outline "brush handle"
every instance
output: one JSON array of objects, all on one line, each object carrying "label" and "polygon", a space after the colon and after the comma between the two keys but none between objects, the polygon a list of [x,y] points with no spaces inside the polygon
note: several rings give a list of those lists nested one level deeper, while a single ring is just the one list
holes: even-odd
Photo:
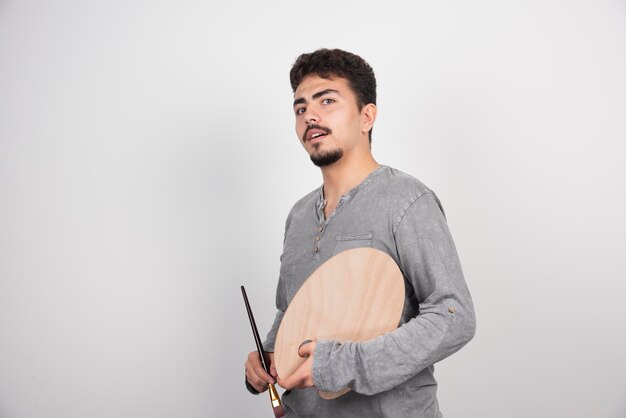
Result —
[{"label": "brush handle", "polygon": [[270,374],[269,368],[266,362],[265,352],[263,348],[262,343],[258,331],[250,305],[248,299],[244,286],[242,284],[241,289],[243,297],[246,307],[249,319],[252,329],[254,335],[255,341],[262,365],[267,373]]}]

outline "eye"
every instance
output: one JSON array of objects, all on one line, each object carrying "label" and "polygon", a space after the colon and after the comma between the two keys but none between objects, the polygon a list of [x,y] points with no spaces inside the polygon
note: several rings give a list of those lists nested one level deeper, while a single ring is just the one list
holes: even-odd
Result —
[{"label": "eye", "polygon": [[335,102],[335,100],[330,98],[326,98],[322,100],[322,103],[325,104],[330,104]]},{"label": "eye", "polygon": [[302,107],[301,108],[297,108],[295,111],[296,115],[300,115],[304,113],[306,108]]}]

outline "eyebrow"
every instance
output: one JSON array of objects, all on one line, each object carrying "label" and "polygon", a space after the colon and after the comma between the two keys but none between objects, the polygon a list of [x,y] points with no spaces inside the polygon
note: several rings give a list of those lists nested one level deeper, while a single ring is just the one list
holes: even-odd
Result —
[{"label": "eyebrow", "polygon": [[[335,93],[339,95],[340,95],[339,91],[334,89],[326,89],[313,94],[312,99],[316,99],[325,95],[329,93]],[[297,98],[299,99],[294,100],[293,105],[294,106],[298,105],[299,104],[306,103],[306,99],[304,98]]]}]

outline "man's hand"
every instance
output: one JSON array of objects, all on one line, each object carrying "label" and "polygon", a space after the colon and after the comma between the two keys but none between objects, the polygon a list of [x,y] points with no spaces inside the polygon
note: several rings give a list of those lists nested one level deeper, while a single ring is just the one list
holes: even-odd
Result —
[{"label": "man's hand", "polygon": [[253,388],[259,392],[265,392],[268,388],[268,384],[270,383],[274,384],[277,373],[273,363],[274,363],[274,353],[266,353],[268,358],[266,360],[270,368],[271,375],[267,374],[260,360],[259,352],[254,351],[249,353],[248,358],[245,364],[246,376],[247,381]]},{"label": "man's hand", "polygon": [[298,353],[301,357],[306,357],[306,361],[291,375],[284,379],[278,378],[278,384],[286,390],[289,390],[295,388],[302,388],[314,386],[312,375],[312,369],[314,354],[316,343],[314,342],[310,342],[300,346]]}]

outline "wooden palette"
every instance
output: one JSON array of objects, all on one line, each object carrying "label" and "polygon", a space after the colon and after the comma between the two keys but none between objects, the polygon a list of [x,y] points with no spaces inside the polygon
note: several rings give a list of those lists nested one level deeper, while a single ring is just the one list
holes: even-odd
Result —
[{"label": "wooden palette", "polygon": [[[404,280],[400,270],[391,257],[382,251],[371,248],[357,248],[344,251],[332,257],[312,273],[295,295],[285,313],[277,334],[275,346],[275,363],[278,374],[282,377],[290,376],[306,359],[298,356],[298,349],[304,340],[330,339],[340,341],[365,341],[387,333],[397,328],[401,317],[404,301]],[[319,392],[322,398],[333,399],[349,392],[349,387],[337,392]]]}]

